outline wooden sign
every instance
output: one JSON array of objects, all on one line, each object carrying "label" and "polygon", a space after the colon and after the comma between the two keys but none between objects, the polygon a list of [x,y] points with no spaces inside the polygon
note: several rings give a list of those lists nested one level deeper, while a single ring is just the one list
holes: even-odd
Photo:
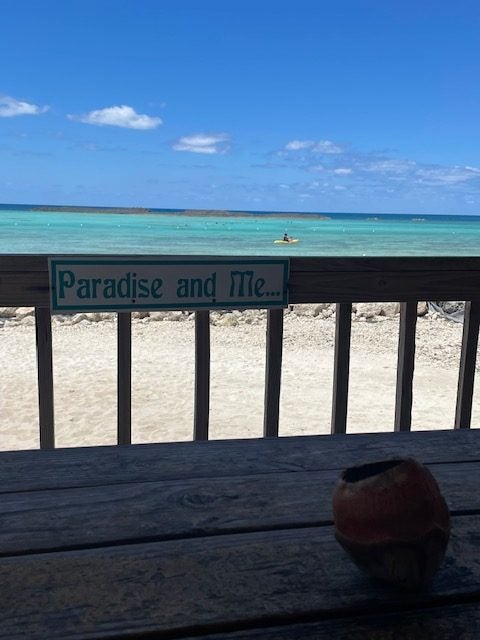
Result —
[{"label": "wooden sign", "polygon": [[289,259],[247,258],[243,259],[155,258],[131,258],[125,256],[108,258],[56,258],[49,258],[51,308],[54,313],[66,312],[158,310],[233,309],[286,307],[288,303],[288,284]]}]

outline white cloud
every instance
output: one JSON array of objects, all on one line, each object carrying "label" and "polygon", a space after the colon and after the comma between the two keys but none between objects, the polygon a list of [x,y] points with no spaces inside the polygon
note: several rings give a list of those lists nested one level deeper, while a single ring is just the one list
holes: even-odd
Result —
[{"label": "white cloud", "polygon": [[352,173],[352,169],[348,168],[338,168],[336,169],[332,172],[338,175],[348,175]]},{"label": "white cloud", "polygon": [[230,136],[225,133],[217,133],[209,134],[200,133],[181,137],[173,144],[172,148],[177,151],[185,151],[194,153],[207,154],[211,155],[214,154],[224,153],[229,150],[230,146],[229,147]]},{"label": "white cloud", "polygon": [[343,149],[338,145],[328,140],[323,140],[315,143],[314,148],[313,146],[313,151],[326,154],[338,154],[343,153]]},{"label": "white cloud", "polygon": [[454,167],[437,167],[435,168],[423,168],[416,171],[417,182],[429,185],[452,185],[462,183],[478,176],[478,174],[470,168]]},{"label": "white cloud", "polygon": [[292,140],[285,145],[284,149],[287,151],[295,151],[308,149],[313,152],[328,154],[336,154],[343,153],[343,149],[337,144],[328,140],[312,141],[314,140]]},{"label": "white cloud", "polygon": [[147,130],[156,128],[163,123],[161,118],[137,113],[132,107],[125,105],[120,105],[91,111],[85,114],[79,116],[69,115],[69,119],[78,120],[83,123],[101,126],[115,126],[125,128],[140,130]]},{"label": "white cloud", "polygon": [[298,140],[293,140],[285,145],[285,149],[290,151],[294,151],[308,148],[312,147],[315,143],[314,141],[308,140],[304,141]]},{"label": "white cloud", "polygon": [[390,159],[381,159],[373,162],[367,163],[361,166],[362,170],[375,173],[384,173],[403,174],[411,171],[417,164],[413,161]]},{"label": "white cloud", "polygon": [[13,117],[23,115],[38,115],[47,111],[49,108],[48,106],[40,107],[34,104],[17,100],[9,96],[0,96],[0,117]]}]

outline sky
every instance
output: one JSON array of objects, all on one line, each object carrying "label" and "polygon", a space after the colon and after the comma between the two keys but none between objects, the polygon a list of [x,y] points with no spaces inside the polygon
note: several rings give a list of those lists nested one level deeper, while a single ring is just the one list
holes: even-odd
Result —
[{"label": "sky", "polygon": [[480,214],[480,6],[476,0],[291,0],[0,0],[0,202],[8,203],[208,209],[335,212]]}]

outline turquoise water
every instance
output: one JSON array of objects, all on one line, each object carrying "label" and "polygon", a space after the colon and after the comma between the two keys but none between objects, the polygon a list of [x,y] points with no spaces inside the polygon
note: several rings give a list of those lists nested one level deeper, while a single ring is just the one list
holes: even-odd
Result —
[{"label": "turquoise water", "polygon": [[[313,215],[297,217],[293,214],[278,216],[256,212],[238,216],[185,215],[180,212],[167,214],[161,210],[142,214],[84,212],[32,211],[25,206],[0,205],[0,253],[84,253],[190,255],[194,254],[229,255],[348,256],[480,256],[480,216],[432,216],[340,214],[324,214],[328,219]],[[301,241],[295,244],[275,245],[272,240],[282,237],[284,231]]]}]

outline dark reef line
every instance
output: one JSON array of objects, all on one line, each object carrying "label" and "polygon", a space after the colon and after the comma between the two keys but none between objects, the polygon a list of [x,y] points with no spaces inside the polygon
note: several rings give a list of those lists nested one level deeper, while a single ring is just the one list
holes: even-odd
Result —
[{"label": "dark reef line", "polygon": [[86,213],[127,214],[140,214],[167,215],[172,214],[185,216],[226,217],[271,217],[296,218],[300,217],[321,219],[326,220],[331,218],[322,214],[312,213],[243,211],[191,209],[180,209],[164,210],[136,207],[104,207],[43,205],[30,208],[29,211],[57,212]]}]

